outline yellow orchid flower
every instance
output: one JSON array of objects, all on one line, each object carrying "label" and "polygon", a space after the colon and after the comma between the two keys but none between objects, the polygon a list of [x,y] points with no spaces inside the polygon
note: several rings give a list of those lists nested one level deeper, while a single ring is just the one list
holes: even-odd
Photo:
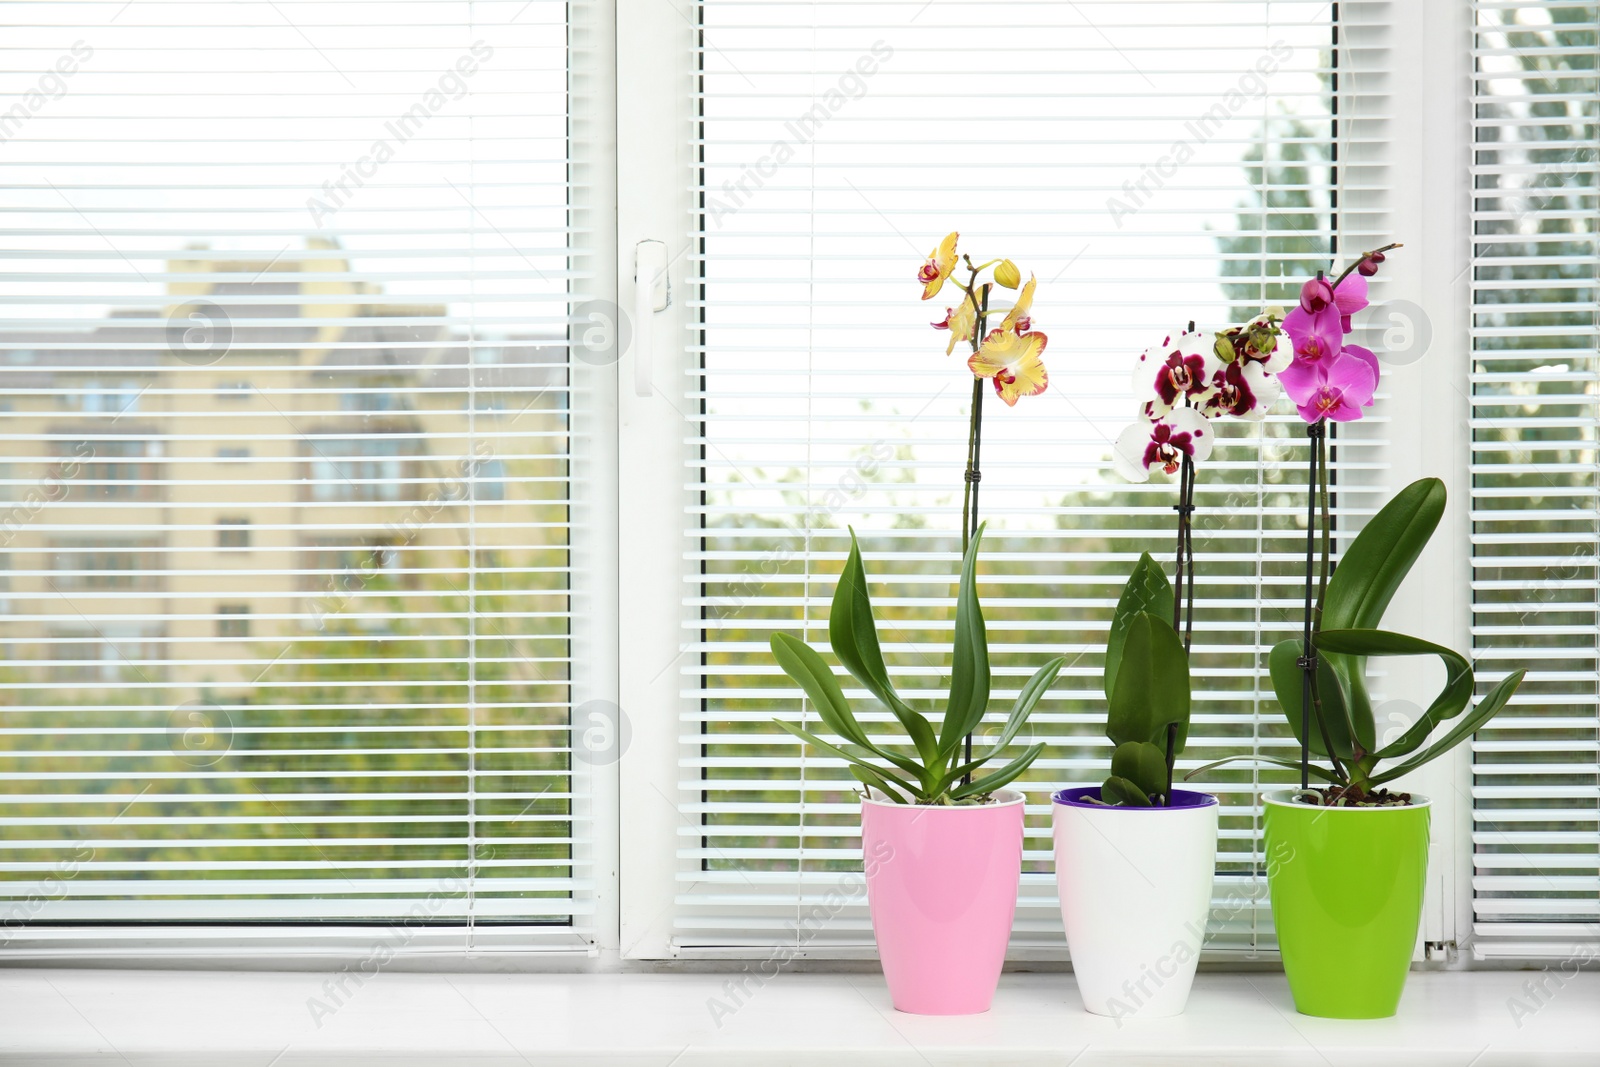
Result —
[{"label": "yellow orchid flower", "polygon": [[955,308],[947,308],[947,316],[943,321],[930,324],[937,329],[950,331],[950,338],[947,347],[947,356],[951,354],[957,342],[969,341],[972,337],[975,325],[976,314],[972,301],[963,294],[963,299]]},{"label": "yellow orchid flower", "polygon": [[1013,331],[1026,334],[1031,325],[1030,312],[1036,284],[1036,277],[1031,276],[1019,293],[1015,304],[1005,316],[1000,327],[1003,331]]},{"label": "yellow orchid flower", "polygon": [[952,232],[943,239],[935,250],[930,253],[926,262],[918,273],[918,280],[924,283],[924,291],[922,299],[927,300],[938,294],[957,263],[956,245],[959,236],[958,232]]},{"label": "yellow orchid flower", "polygon": [[1042,333],[1020,333],[1003,329],[995,329],[987,336],[977,352],[967,362],[974,376],[992,379],[997,395],[1009,406],[1014,406],[1019,397],[1038,395],[1047,388],[1048,376],[1041,357],[1049,339]]}]

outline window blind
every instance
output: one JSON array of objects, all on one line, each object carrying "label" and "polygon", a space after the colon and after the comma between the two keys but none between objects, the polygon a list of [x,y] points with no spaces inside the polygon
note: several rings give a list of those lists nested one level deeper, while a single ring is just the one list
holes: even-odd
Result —
[{"label": "window blind", "polygon": [[[772,632],[791,632],[825,649],[827,608],[853,525],[860,534],[891,671],[903,695],[930,705],[947,683],[970,374],[932,328],[949,300],[921,301],[916,268],[949,230],[978,261],[1006,255],[1039,279],[1032,327],[1048,335],[1049,390],[1008,409],[988,395],[983,426],[982,516],[989,523],[979,577],[995,668],[994,714],[1048,655],[1067,653],[1070,663],[1023,738],[1048,745],[1030,774],[1024,888],[1011,950],[1022,957],[1063,951],[1050,862],[1049,791],[1106,775],[1101,653],[1119,586],[1142,550],[1172,562],[1174,485],[1124,485],[1110,471],[1111,442],[1134,413],[1128,383],[1136,353],[1191,317],[1214,329],[1295,299],[1300,280],[1337,256],[1384,243],[1385,5],[1299,2],[853,3],[707,0],[701,7],[697,326],[689,342],[698,366],[687,385],[692,461],[684,623],[692,641],[684,672],[675,948],[684,955],[843,955],[870,952],[853,782],[839,765],[805,753],[770,720],[817,721],[766,651]],[[1305,438],[1291,411],[1257,427],[1234,424],[1199,477],[1195,719],[1180,771],[1239,750],[1297,751],[1271,693],[1264,653],[1301,624]],[[1256,792],[1282,776],[1249,770],[1216,774],[1204,784],[1222,795],[1221,849],[1209,949],[1251,953],[1272,950]],[[1339,435],[1333,464],[1340,532],[1353,531],[1383,500],[1384,403]],[[860,712],[890,740],[892,719],[840,673]]]},{"label": "window blind", "polygon": [[1600,10],[1594,3],[1478,3],[1475,40],[1472,328],[1473,633],[1476,657],[1492,666],[1491,678],[1525,665],[1529,676],[1514,702],[1474,738],[1473,755],[1474,949],[1478,956],[1569,956],[1600,941],[1600,630],[1595,404],[1600,371],[1600,253],[1595,232],[1600,214],[1600,81],[1596,71]]},{"label": "window blind", "polygon": [[363,923],[401,931],[389,948],[586,945],[592,901],[583,753],[571,754],[569,307],[594,295],[568,209],[579,184],[569,173],[568,4],[550,1],[114,2],[9,3],[0,68],[0,164],[10,190],[0,234],[6,318],[0,329],[4,608],[0,629],[0,896],[7,950],[45,949],[87,936],[149,947],[155,923],[192,948],[212,935],[286,952]]}]

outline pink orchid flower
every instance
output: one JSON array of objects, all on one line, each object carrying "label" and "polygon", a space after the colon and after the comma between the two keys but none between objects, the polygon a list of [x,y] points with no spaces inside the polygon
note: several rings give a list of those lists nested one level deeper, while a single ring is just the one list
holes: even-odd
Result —
[{"label": "pink orchid flower", "polygon": [[1308,423],[1329,419],[1339,422],[1353,421],[1362,417],[1362,408],[1371,406],[1377,384],[1376,359],[1370,351],[1351,345],[1336,357],[1311,364],[1297,361],[1278,376],[1283,388],[1295,404],[1302,419]]}]

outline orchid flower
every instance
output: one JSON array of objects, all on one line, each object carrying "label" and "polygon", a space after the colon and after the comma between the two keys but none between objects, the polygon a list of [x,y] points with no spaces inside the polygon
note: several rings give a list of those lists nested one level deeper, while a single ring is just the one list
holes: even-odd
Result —
[{"label": "orchid flower", "polygon": [[1346,334],[1352,332],[1351,316],[1369,306],[1367,277],[1360,273],[1354,273],[1345,278],[1334,291],[1334,302],[1340,316],[1342,332]]},{"label": "orchid flower", "polygon": [[1014,305],[1005,315],[1000,328],[1004,330],[1013,330],[1018,333],[1027,333],[1031,327],[1031,307],[1036,286],[1036,277],[1030,275],[1028,282],[1021,289]]},{"label": "orchid flower", "polygon": [[935,250],[930,253],[925,263],[918,273],[918,280],[924,284],[923,300],[927,300],[938,294],[953,271],[957,263],[956,245],[959,236],[958,232],[952,232],[943,239]]},{"label": "orchid flower", "polygon": [[1119,475],[1131,482],[1146,482],[1152,466],[1159,466],[1168,474],[1176,474],[1185,454],[1198,463],[1210,456],[1213,439],[1209,421],[1193,408],[1175,408],[1162,417],[1149,421],[1139,421],[1125,429],[1115,443],[1113,451],[1114,466]]},{"label": "orchid flower", "polygon": [[954,308],[947,308],[946,318],[942,321],[930,324],[936,329],[951,331],[947,348],[947,356],[951,354],[957,342],[971,341],[976,321],[976,311],[971,300],[963,295],[963,299]]},{"label": "orchid flower", "polygon": [[1304,422],[1312,423],[1325,418],[1341,422],[1361,419],[1363,407],[1371,406],[1378,379],[1375,368],[1376,360],[1367,350],[1351,346],[1338,356],[1312,364],[1295,363],[1278,376]]},{"label": "orchid flower", "polygon": [[1196,407],[1207,419],[1227,415],[1251,421],[1261,421],[1281,394],[1282,388],[1277,378],[1266,370],[1263,363],[1255,361],[1236,360],[1219,367],[1213,374],[1211,388]]},{"label": "orchid flower", "polygon": [[[1345,344],[1343,338],[1351,329],[1351,316],[1368,306],[1367,276],[1355,271],[1341,280],[1335,289],[1322,278],[1309,280],[1302,291],[1301,305],[1284,318],[1284,329],[1290,336],[1295,356],[1291,365],[1278,372],[1278,378],[1305,421],[1315,422],[1325,418],[1335,421],[1350,421],[1361,418],[1362,408],[1372,406],[1380,369],[1375,355],[1364,347]],[[1321,303],[1320,311],[1307,312],[1306,305]],[[1324,290],[1331,296],[1325,303],[1321,298]]]},{"label": "orchid flower", "polygon": [[1212,378],[1221,363],[1214,354],[1214,346],[1206,344],[1202,331],[1185,331],[1168,335],[1161,344],[1153,346],[1140,355],[1133,377],[1136,398],[1142,396],[1141,410],[1147,419],[1158,419],[1180,405],[1186,397],[1190,403],[1202,402],[1212,387]]},{"label": "orchid flower", "polygon": [[1046,390],[1048,377],[1041,358],[1049,339],[1042,333],[1019,333],[999,328],[992,330],[967,363],[975,377],[992,379],[996,394],[1009,406],[1015,406],[1018,397],[1038,395]]}]

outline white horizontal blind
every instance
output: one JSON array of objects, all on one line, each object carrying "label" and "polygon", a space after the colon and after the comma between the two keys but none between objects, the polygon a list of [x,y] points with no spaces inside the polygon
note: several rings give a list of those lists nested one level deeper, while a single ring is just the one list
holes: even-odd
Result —
[{"label": "white horizontal blind", "polygon": [[[1106,775],[1101,651],[1120,582],[1143,549],[1171,564],[1175,486],[1122,484],[1109,470],[1110,443],[1135,410],[1128,381],[1136,353],[1191,316],[1215,328],[1296,297],[1299,281],[1337,255],[1383,243],[1384,4],[1339,4],[1365,14],[1354,48],[1338,41],[1329,5],[1315,2],[961,3],[710,0],[702,5],[700,328],[691,341],[702,370],[687,384],[698,504],[688,517],[686,622],[700,661],[684,669],[676,948],[686,954],[869,952],[853,781],[832,761],[809,757],[769,720],[817,721],[766,651],[772,632],[785,630],[825,648],[827,607],[853,524],[860,533],[892,673],[902,693],[930,708],[946,683],[971,376],[930,327],[954,296],[921,303],[916,271],[941,236],[954,229],[976,261],[1006,255],[1039,278],[1033,328],[1048,335],[1049,390],[1008,410],[989,392],[983,429],[982,516],[990,523],[979,579],[996,669],[996,713],[1049,654],[1067,653],[1070,665],[1032,720],[1031,738],[1049,745],[1030,775],[1026,875],[1012,952],[1054,955],[1062,946],[1051,873],[1048,792]],[[1236,424],[1199,476],[1196,710],[1183,770],[1234,751],[1296,752],[1264,672],[1266,650],[1300,627],[1306,447],[1287,403],[1262,429]],[[1207,780],[1222,797],[1222,837],[1211,948],[1270,950],[1256,791],[1285,776],[1239,769]],[[1336,442],[1339,527],[1350,531],[1381,502],[1383,402]],[[854,689],[858,711],[880,725],[890,716]]]},{"label": "white horizontal blind", "polygon": [[1600,941],[1600,582],[1600,497],[1595,404],[1600,385],[1600,110],[1600,7],[1593,3],[1478,3],[1475,47],[1473,262],[1473,525],[1474,653],[1492,679],[1520,666],[1530,671],[1515,701],[1477,735],[1473,747],[1475,952],[1480,956],[1568,956]]},{"label": "white horizontal blind", "polygon": [[[5,519],[0,541],[0,897],[10,950],[88,936],[151,944],[144,922],[190,928],[234,924],[406,924],[403,948],[470,944],[470,925],[523,924],[517,945],[582,946],[592,905],[569,726],[568,306],[585,292],[570,270],[566,3],[547,0],[354,0],[350,2],[81,2],[7,3],[0,66],[0,168],[9,191],[0,226],[0,455]],[[276,930],[252,945],[302,946],[306,932]]]}]

